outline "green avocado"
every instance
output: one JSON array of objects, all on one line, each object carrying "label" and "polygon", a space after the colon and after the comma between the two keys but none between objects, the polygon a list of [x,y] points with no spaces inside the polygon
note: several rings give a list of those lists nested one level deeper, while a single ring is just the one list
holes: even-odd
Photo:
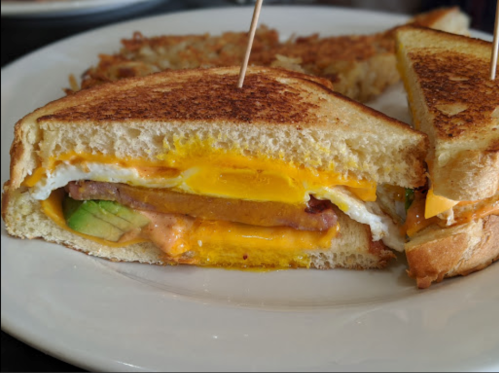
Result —
[{"label": "green avocado", "polygon": [[80,208],[85,210],[99,219],[107,222],[116,227],[124,232],[126,232],[134,228],[132,224],[128,221],[121,218],[109,212],[103,208],[98,200],[88,200],[84,201]]},{"label": "green avocado", "polygon": [[100,200],[99,204],[103,209],[112,214],[131,223],[135,227],[140,228],[148,224],[149,224],[150,220],[143,215],[139,213],[137,213],[130,209],[118,203],[112,201],[108,201]]},{"label": "green avocado", "polygon": [[78,232],[115,242],[118,241],[123,234],[135,228],[140,228],[149,223],[149,220],[140,214],[117,203],[109,201],[90,200],[86,201],[78,201],[66,196],[63,202],[63,211],[68,227]]},{"label": "green avocado", "polygon": [[415,194],[413,189],[406,188],[405,191],[405,210],[408,211],[408,210],[412,204],[415,198]]}]

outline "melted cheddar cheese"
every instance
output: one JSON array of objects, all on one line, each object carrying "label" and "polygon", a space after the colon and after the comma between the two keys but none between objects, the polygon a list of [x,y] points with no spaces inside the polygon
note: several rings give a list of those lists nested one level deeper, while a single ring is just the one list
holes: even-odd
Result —
[{"label": "melted cheddar cheese", "polygon": [[300,231],[286,227],[259,227],[227,222],[198,221],[190,232],[185,251],[193,253],[192,260],[193,264],[210,266],[246,268],[259,267],[269,268],[310,267],[310,261],[307,251],[312,250],[325,250],[331,248],[331,242],[339,230],[339,224],[325,232]]},{"label": "melted cheddar cheese", "polygon": [[417,191],[415,193],[415,198],[407,212],[406,220],[402,228],[403,231],[407,236],[412,237],[417,233],[432,224],[437,223],[438,219],[436,217],[429,219],[425,219],[425,196],[421,192]]},{"label": "melted cheddar cheese", "polygon": [[[44,186],[50,178],[60,177],[64,179],[52,189],[64,186],[70,179],[62,173],[73,174],[77,169],[81,178],[107,182],[124,182],[132,185],[158,188],[165,187],[184,192],[209,196],[259,201],[270,201],[297,204],[307,201],[310,194],[327,187],[344,186],[361,199],[365,201],[376,201],[376,183],[358,179],[352,176],[347,177],[333,171],[325,171],[299,166],[292,163],[263,157],[241,155],[220,150],[206,149],[206,145],[179,145],[176,150],[157,156],[156,161],[133,159],[118,159],[114,156],[71,152],[51,158],[24,181],[24,186],[36,189]],[[112,179],[109,175],[118,174],[122,175],[117,179]],[[91,176],[85,176],[85,172],[92,170]],[[44,191],[45,199],[50,191]]]},{"label": "melted cheddar cheese", "polygon": [[440,196],[434,194],[433,188],[429,188],[426,198],[424,215],[425,219],[429,219],[442,213],[447,211],[458,204],[460,202],[458,201],[451,200],[444,197]]}]

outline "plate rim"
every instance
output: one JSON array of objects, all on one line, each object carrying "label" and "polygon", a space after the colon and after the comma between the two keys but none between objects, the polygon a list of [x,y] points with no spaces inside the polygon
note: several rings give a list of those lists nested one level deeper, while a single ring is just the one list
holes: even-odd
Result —
[{"label": "plate rim", "polygon": [[47,17],[71,15],[86,14],[100,12],[125,7],[129,5],[141,3],[154,0],[70,0],[62,1],[40,2],[33,1],[25,2],[11,1],[7,0],[1,2],[0,6],[2,16],[17,17]]}]

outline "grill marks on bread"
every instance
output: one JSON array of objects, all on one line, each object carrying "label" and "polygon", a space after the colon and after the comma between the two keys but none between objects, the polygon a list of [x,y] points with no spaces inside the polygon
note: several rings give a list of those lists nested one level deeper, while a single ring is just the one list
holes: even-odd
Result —
[{"label": "grill marks on bread", "polygon": [[280,123],[306,122],[313,123],[317,121],[317,115],[312,112],[313,109],[319,109],[318,105],[308,102],[303,96],[304,92],[284,83],[260,74],[251,74],[247,76],[242,89],[237,88],[238,76],[213,74],[202,78],[198,75],[184,77],[179,73],[180,81],[159,83],[155,83],[145,86],[134,86],[129,89],[117,90],[112,98],[107,97],[87,104],[64,108],[50,115],[41,117],[38,121],[49,120],[70,120],[74,122],[143,120],[156,121],[174,120],[185,121],[197,120],[209,122],[214,121],[224,121]]},{"label": "grill marks on bread", "polygon": [[438,137],[445,139],[458,137],[465,134],[474,134],[478,135],[490,132],[490,121],[492,114],[499,106],[499,80],[491,81],[487,74],[488,66],[486,62],[475,58],[469,55],[453,51],[440,52],[436,53],[430,47],[426,50],[419,50],[408,55],[413,61],[413,68],[418,77],[422,89],[425,94],[425,101],[431,114],[435,116],[434,122]]},{"label": "grill marks on bread", "polygon": [[492,43],[480,40],[423,28],[405,26],[397,30],[398,56],[416,125],[429,135],[431,147],[428,156],[429,172],[431,176],[435,194],[457,201],[474,201],[488,198],[496,194],[499,187],[499,155],[498,151],[499,131],[499,81],[492,82],[489,78],[489,69]]}]

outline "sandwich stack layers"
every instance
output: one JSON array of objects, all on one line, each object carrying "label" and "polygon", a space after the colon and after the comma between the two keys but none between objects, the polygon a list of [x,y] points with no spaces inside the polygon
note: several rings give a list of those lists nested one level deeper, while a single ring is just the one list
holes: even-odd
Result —
[{"label": "sandwich stack layers", "polygon": [[[94,255],[114,260],[166,264],[178,263],[239,268],[337,267],[352,268],[381,268],[394,255],[386,246],[403,250],[403,242],[397,226],[376,201],[377,185],[385,184],[413,188],[425,184],[423,159],[427,148],[427,138],[406,125],[333,92],[328,81],[285,70],[268,68],[249,68],[243,89],[235,87],[239,68],[227,68],[169,71],[85,90],[48,104],[18,121],[12,150],[11,179],[4,187],[2,212],[9,234],[24,238],[40,237]],[[151,223],[144,228],[127,231],[114,243],[68,227],[65,204],[68,193],[74,200],[101,199],[116,201],[144,215]],[[85,204],[86,213],[101,218],[103,212]]]},{"label": "sandwich stack layers", "polygon": [[499,258],[499,80],[490,81],[489,72],[492,44],[484,41],[423,28],[406,26],[396,31],[399,65],[407,92],[415,127],[429,135],[430,148],[427,158],[430,183],[427,195],[417,195],[409,214],[408,232],[411,237],[406,249],[410,268],[410,275],[416,278],[420,287],[428,287],[432,282],[459,275],[464,275],[487,266]]}]

